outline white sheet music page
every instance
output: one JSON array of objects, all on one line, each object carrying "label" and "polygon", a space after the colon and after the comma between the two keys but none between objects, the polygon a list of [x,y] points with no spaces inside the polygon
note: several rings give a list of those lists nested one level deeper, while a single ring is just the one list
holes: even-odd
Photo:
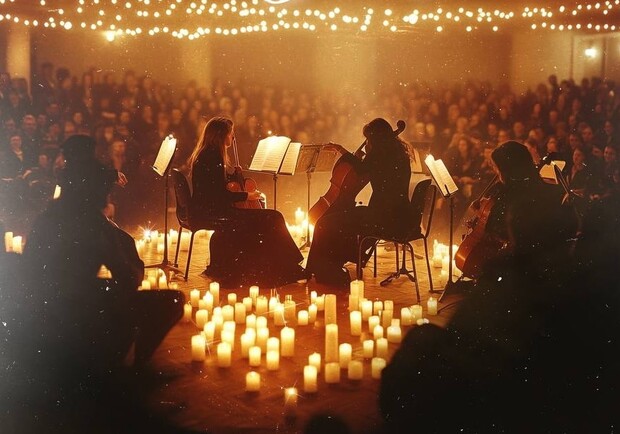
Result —
[{"label": "white sheet music page", "polygon": [[172,135],[168,135],[162,142],[158,154],[154,163],[153,168],[157,174],[163,177],[169,165],[173,155],[176,149],[177,140]]},{"label": "white sheet music page", "polygon": [[435,160],[433,156],[430,154],[426,157],[425,162],[436,184],[444,197],[448,197],[458,191],[458,187],[441,159]]},{"label": "white sheet music page", "polygon": [[291,142],[288,146],[287,150],[282,161],[279,171],[280,174],[289,175],[294,175],[297,166],[297,162],[302,144],[295,142]]},{"label": "white sheet music page", "polygon": [[259,141],[252,161],[248,170],[264,172],[278,173],[286,151],[291,140],[290,138],[283,136],[270,136]]},{"label": "white sheet music page", "polygon": [[562,160],[553,160],[550,164],[546,164],[542,166],[539,172],[540,176],[545,180],[549,181],[554,184],[558,184],[558,180],[553,166],[556,165],[562,171],[567,163]]}]

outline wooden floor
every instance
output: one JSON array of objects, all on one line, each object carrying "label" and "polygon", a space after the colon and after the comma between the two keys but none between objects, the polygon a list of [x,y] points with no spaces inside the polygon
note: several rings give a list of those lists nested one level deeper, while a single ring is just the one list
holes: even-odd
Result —
[{"label": "wooden floor", "polygon": [[[181,322],[173,328],[157,351],[152,362],[152,367],[167,379],[160,384],[154,385],[147,397],[149,409],[175,426],[195,432],[236,433],[301,432],[310,419],[320,414],[328,413],[340,419],[355,433],[382,433],[382,424],[377,402],[379,381],[371,378],[370,360],[364,360],[364,378],[360,381],[347,380],[347,369],[341,370],[341,382],[334,385],[324,383],[322,370],[319,374],[318,392],[314,394],[303,394],[303,368],[312,352],[324,353],[324,334],[323,312],[319,312],[316,323],[308,326],[297,326],[295,356],[281,361],[280,370],[266,371],[264,354],[260,368],[255,368],[261,375],[261,391],[257,395],[244,392],[245,374],[251,369],[247,360],[241,358],[238,350],[233,353],[232,368],[217,368],[214,350],[210,352],[205,363],[191,362],[190,344],[191,336],[200,332],[194,322]],[[365,295],[370,300],[392,300],[394,304],[394,318],[400,318],[400,309],[417,303],[415,285],[404,275],[382,288],[379,282],[396,269],[395,250],[385,250],[392,245],[379,245],[377,260],[377,278],[373,277],[372,260],[364,271]],[[261,288],[260,293],[269,296],[272,291],[277,291],[281,299],[290,294],[299,309],[305,309],[309,302],[310,291],[315,291],[319,294],[333,293],[337,295],[339,342],[350,342],[353,349],[353,358],[362,360],[362,341],[370,335],[365,331],[361,337],[352,337],[349,332],[348,291],[319,285],[312,280],[306,283],[297,283],[278,288]],[[189,301],[189,291],[193,289],[208,290],[210,280],[200,275],[208,261],[208,233],[200,232],[196,237],[187,282],[180,276],[173,280]],[[451,294],[439,302],[439,315],[426,317],[430,322],[441,326],[445,325],[458,304],[460,294]],[[426,315],[426,302],[430,296],[437,298],[439,294],[431,294],[425,258],[415,258],[421,301]],[[300,391],[296,417],[287,419],[283,415],[283,388],[296,385]],[[239,299],[248,295],[248,288],[222,288],[220,298],[225,302],[228,293],[235,292]],[[146,264],[161,263],[162,257],[148,248],[142,256]],[[178,264],[184,271],[187,258],[187,245],[183,245]],[[279,336],[279,329],[269,320],[270,336]],[[389,358],[398,348],[398,344],[389,344]],[[439,268],[430,268],[436,283],[439,276]],[[424,252],[423,243],[415,244],[416,254]],[[237,326],[236,341],[238,345],[242,327]],[[354,277],[355,264],[348,264],[348,268]],[[174,249],[168,258],[174,261]],[[403,327],[404,335],[411,327]]]}]

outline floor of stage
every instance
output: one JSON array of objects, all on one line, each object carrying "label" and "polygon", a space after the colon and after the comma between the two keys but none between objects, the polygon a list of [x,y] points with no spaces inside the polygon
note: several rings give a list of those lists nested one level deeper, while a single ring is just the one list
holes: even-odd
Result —
[{"label": "floor of stage", "polygon": [[[238,344],[244,326],[237,326],[236,341],[230,368],[218,368],[213,348],[204,363],[191,362],[191,336],[200,332],[194,322],[181,322],[174,327],[154,355],[151,366],[156,381],[151,384],[149,393],[144,395],[148,412],[158,415],[174,426],[195,432],[236,433],[301,432],[312,417],[323,414],[330,414],[339,418],[355,433],[382,433],[382,423],[378,406],[379,380],[371,379],[371,362],[362,358],[362,341],[369,337],[367,325],[361,337],[350,336],[348,308],[348,291],[322,286],[312,280],[307,283],[295,283],[276,289],[283,301],[285,295],[291,295],[299,310],[307,307],[311,290],[321,294],[333,293],[337,295],[339,343],[348,342],[352,345],[354,359],[363,360],[364,378],[358,381],[347,380],[347,369],[341,370],[341,381],[337,384],[325,384],[323,369],[318,376],[318,392],[310,394],[303,392],[303,368],[308,362],[308,357],[312,352],[324,353],[324,313],[319,311],[316,324],[295,327],[295,356],[281,359],[279,371],[267,371],[264,354],[259,368],[250,368],[247,359],[241,359]],[[414,283],[403,275],[382,288],[379,282],[396,269],[395,250],[388,250],[390,245],[383,245],[378,248],[377,265],[377,278],[373,277],[372,258],[364,272],[365,296],[371,300],[392,300],[394,304],[394,318],[400,318],[400,309],[417,303]],[[425,316],[432,324],[445,325],[458,304],[461,295],[456,292],[445,297],[438,305],[438,316],[426,316],[426,302],[430,296],[440,297],[429,292],[429,282],[425,259],[419,257],[415,259],[422,304]],[[208,238],[204,234],[196,237],[188,281],[174,279],[189,301],[189,291],[193,289],[208,290],[210,280],[201,274],[208,259]],[[295,386],[300,390],[295,418],[284,418],[283,388]],[[252,369],[261,374],[261,388],[259,393],[245,393],[245,374]],[[248,295],[248,288],[221,288],[220,300],[225,301],[228,293],[235,292],[239,300]],[[159,263],[161,256],[148,249],[143,256],[146,264]],[[179,265],[184,271],[187,255],[185,245],[179,257]],[[279,336],[280,330],[269,319],[270,336]],[[440,269],[431,267],[436,290]],[[398,344],[390,343],[388,347],[389,359],[398,348]],[[417,254],[425,252],[420,240],[413,244]],[[269,296],[270,288],[261,288],[259,294]],[[348,267],[354,276],[355,266],[351,263]],[[412,327],[403,327],[403,334]]]}]

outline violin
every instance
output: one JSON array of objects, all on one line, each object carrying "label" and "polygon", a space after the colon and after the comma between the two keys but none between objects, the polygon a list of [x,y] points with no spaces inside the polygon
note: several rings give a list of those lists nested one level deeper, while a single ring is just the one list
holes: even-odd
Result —
[{"label": "violin", "polygon": [[[328,210],[341,210],[351,208],[355,206],[355,199],[359,192],[367,185],[370,180],[368,174],[363,174],[360,169],[363,158],[356,157],[368,143],[366,139],[357,149],[353,154],[348,152],[342,155],[334,165],[328,191],[318,199],[318,201],[309,209],[308,216],[309,223],[314,225],[322,215],[323,216]],[[404,121],[399,120],[394,135],[396,137],[404,130],[406,125]]]},{"label": "violin", "polygon": [[[234,173],[228,175],[227,190],[234,192],[251,192],[258,191],[257,184],[253,178],[244,178],[239,162],[236,139],[233,138],[233,151],[235,162],[235,166]],[[260,200],[250,200],[235,202],[234,205],[236,208],[251,209],[266,209],[265,200],[263,196]]]}]

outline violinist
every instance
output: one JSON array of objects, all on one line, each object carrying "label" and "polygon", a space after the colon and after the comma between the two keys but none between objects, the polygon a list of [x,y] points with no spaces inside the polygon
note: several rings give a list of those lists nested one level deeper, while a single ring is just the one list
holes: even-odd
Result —
[{"label": "violinist", "polygon": [[350,281],[349,271],[344,267],[346,262],[357,262],[357,235],[397,232],[402,230],[409,220],[410,208],[408,192],[411,173],[410,162],[405,143],[397,137],[398,131],[393,131],[390,125],[385,119],[377,118],[364,126],[365,152],[360,148],[355,154],[351,154],[340,145],[334,144],[329,145],[342,154],[341,159],[348,154],[354,168],[362,178],[368,179],[372,188],[372,194],[367,206],[352,206],[344,208],[329,208],[317,221],[306,267],[307,275],[313,274],[317,282],[338,286],[347,286]]},{"label": "violinist", "polygon": [[266,209],[239,208],[234,205],[248,201],[258,201],[263,197],[259,191],[231,191],[227,188],[228,180],[227,171],[233,170],[226,150],[234,144],[234,128],[232,120],[224,117],[214,117],[208,121],[187,163],[191,169],[192,194],[189,219],[197,227],[202,227],[201,222],[218,216],[226,220],[228,228],[214,233],[210,242],[210,265],[204,273],[228,287],[242,285],[260,285],[279,286],[294,282],[303,278],[305,272],[299,265],[303,257],[289,233],[284,218],[278,211]]}]

